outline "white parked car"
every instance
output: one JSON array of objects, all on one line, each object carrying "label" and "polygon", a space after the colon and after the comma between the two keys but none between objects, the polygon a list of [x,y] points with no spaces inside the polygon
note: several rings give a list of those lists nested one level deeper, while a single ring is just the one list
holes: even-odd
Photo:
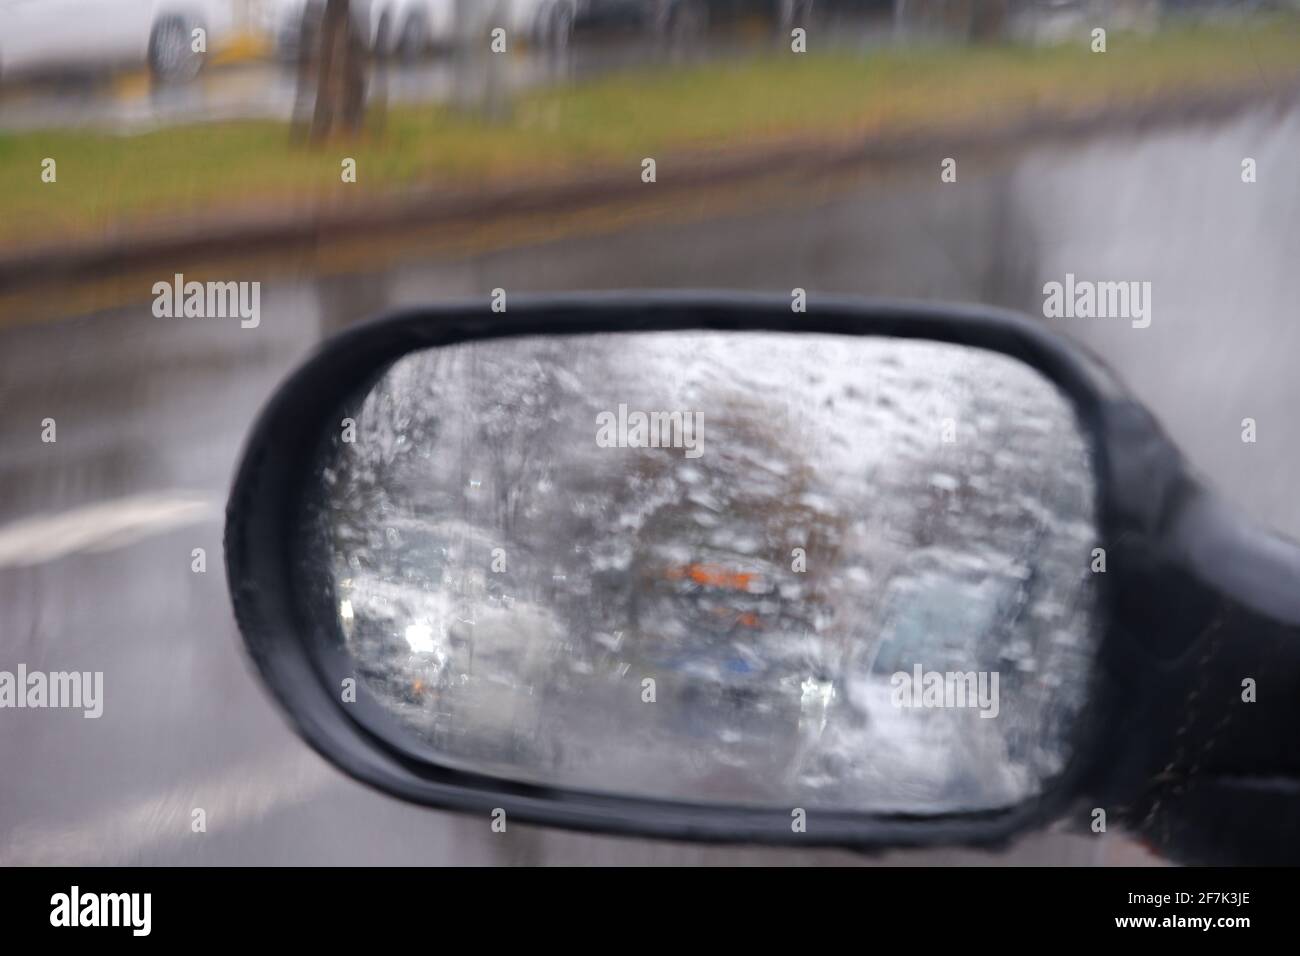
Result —
[{"label": "white parked car", "polygon": [[[230,0],[0,0],[0,73],[9,74],[66,68],[91,69],[147,64],[157,79],[182,80],[196,76],[208,54],[233,30],[233,7]],[[207,52],[196,51],[195,30],[204,30],[202,46]]]}]

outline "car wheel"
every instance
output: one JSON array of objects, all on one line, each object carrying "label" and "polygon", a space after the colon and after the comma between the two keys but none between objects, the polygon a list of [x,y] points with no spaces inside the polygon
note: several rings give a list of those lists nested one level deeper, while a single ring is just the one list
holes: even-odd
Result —
[{"label": "car wheel", "polygon": [[170,83],[191,80],[197,75],[202,67],[205,55],[194,51],[192,45],[192,31],[198,26],[177,13],[161,16],[155,23],[151,30],[148,48],[148,64],[153,78],[158,81]]}]

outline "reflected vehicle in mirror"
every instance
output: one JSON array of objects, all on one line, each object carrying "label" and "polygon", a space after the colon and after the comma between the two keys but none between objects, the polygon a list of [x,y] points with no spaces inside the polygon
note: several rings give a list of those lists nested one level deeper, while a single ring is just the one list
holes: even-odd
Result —
[{"label": "reflected vehicle in mirror", "polygon": [[[401,314],[336,338],[284,385],[258,423],[231,495],[227,564],[239,623],[261,672],[310,742],[350,773],[412,801],[472,810],[498,806],[535,822],[672,837],[875,846],[992,842],[1111,801],[1124,821],[1176,856],[1220,860],[1227,844],[1256,858],[1291,858],[1296,847],[1266,835],[1258,809],[1274,795],[1239,785],[1242,773],[1292,772],[1299,748],[1271,731],[1300,707],[1300,695],[1241,705],[1239,675],[1269,670],[1284,687],[1300,690],[1300,558],[1293,545],[1244,527],[1193,480],[1154,422],[1095,361],[1028,320],[995,311],[823,300],[796,314],[785,300],[719,295],[583,296],[512,304],[507,314],[475,304]],[[1184,757],[1185,737],[1225,728],[1233,746],[1216,756]],[[1207,807],[1236,828],[1227,843],[1199,828]],[[1209,702],[1189,718],[1184,703],[1194,687]]]}]

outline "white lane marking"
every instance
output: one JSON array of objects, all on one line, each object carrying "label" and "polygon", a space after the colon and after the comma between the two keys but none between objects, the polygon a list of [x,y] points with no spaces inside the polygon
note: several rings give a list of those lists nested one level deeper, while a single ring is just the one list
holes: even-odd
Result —
[{"label": "white lane marking", "polygon": [[[275,760],[234,767],[214,779],[194,782],[66,825],[21,825],[0,839],[0,866],[115,865],[138,863],[151,852],[166,852],[184,841],[219,834],[229,834],[263,819],[276,810],[304,803],[339,777],[315,753],[305,749]],[[204,809],[207,830],[204,834],[192,832],[193,811],[197,808]]]},{"label": "white lane marking", "polygon": [[189,492],[164,492],[138,495],[89,505],[54,514],[35,515],[0,527],[0,568],[34,566],[78,552],[97,553],[127,546],[150,536],[208,520],[220,514],[220,507],[210,496]]}]

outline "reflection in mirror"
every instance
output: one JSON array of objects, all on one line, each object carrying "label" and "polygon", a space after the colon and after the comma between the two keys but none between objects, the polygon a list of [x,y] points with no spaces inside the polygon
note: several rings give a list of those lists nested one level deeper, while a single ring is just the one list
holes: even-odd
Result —
[{"label": "reflection in mirror", "polygon": [[807,334],[692,331],[487,340],[409,354],[341,412],[356,423],[327,446],[305,517],[301,567],[330,603],[329,617],[362,685],[417,745],[443,764],[530,782],[693,802],[931,814],[1007,806],[1039,793],[1067,763],[1097,641],[1099,605],[1088,563],[1097,540],[1092,453],[1068,400],[1034,369],[997,353],[934,342]]}]

